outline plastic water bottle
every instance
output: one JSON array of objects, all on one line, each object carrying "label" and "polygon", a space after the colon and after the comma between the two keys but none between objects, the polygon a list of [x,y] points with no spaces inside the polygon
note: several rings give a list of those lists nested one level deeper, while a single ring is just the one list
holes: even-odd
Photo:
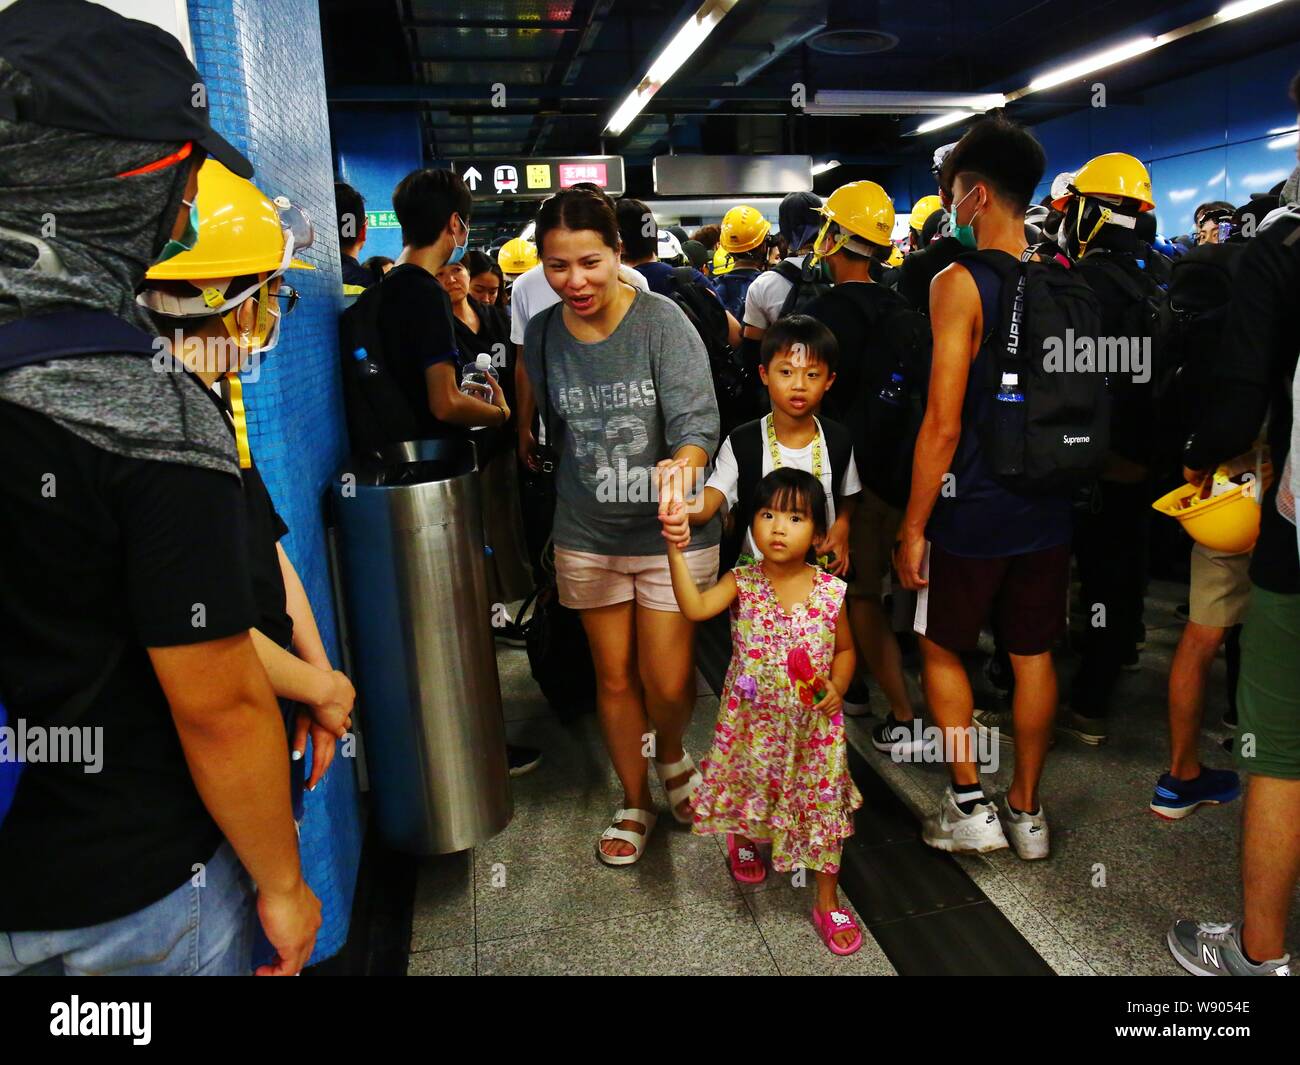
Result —
[{"label": "plastic water bottle", "polygon": [[354,350],[353,357],[356,361],[356,367],[358,375],[362,380],[379,376],[382,372],[378,366],[369,356],[365,347],[361,346]]},{"label": "plastic water bottle", "polygon": [[463,393],[490,403],[494,402],[492,382],[498,379],[498,375],[492,364],[491,356],[485,352],[478,355],[474,364],[467,365],[463,368],[460,389]]},{"label": "plastic water bottle", "polygon": [[1024,473],[1024,438],[1026,417],[1025,396],[1016,373],[1004,372],[996,398],[995,419],[995,444],[997,453],[993,456],[995,472],[1001,475],[1018,475]]},{"label": "plastic water bottle", "polygon": [[882,402],[892,407],[901,407],[903,402],[904,388],[904,379],[901,373],[896,371],[891,374],[890,379],[880,391],[879,398]]}]

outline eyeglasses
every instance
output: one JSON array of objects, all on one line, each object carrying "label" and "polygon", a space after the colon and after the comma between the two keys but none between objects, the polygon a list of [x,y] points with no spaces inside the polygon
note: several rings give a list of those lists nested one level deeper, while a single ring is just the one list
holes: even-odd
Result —
[{"label": "eyeglasses", "polygon": [[276,299],[280,301],[280,312],[282,316],[286,316],[294,310],[301,298],[300,292],[289,285],[282,285],[275,295]]}]

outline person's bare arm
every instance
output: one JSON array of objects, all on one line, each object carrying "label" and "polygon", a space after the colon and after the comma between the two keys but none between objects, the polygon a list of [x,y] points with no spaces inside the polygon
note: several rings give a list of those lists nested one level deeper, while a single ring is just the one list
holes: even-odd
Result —
[{"label": "person's bare arm", "polygon": [[519,458],[528,468],[535,471],[539,468],[536,453],[537,442],[533,430],[533,422],[537,409],[536,399],[534,395],[531,381],[526,370],[523,345],[516,345],[517,356],[514,369],[517,418],[518,453]]},{"label": "person's bare arm", "polygon": [[286,594],[286,610],[293,622],[293,647],[299,657],[314,666],[327,671],[333,668],[326,651],[307,594],[300,578],[282,545],[277,542],[277,553]]},{"label": "person's bare arm", "polygon": [[683,554],[679,548],[669,542],[667,552],[674,595],[683,616],[694,622],[704,621],[721,613],[731,605],[737,595],[734,575],[730,572],[725,573],[714,586],[702,591],[698,588]]},{"label": "person's bare arm", "polygon": [[280,711],[248,633],[190,645],[147,649],[170,710],[192,778],[203,803],[257,885],[259,916],[280,961],[268,971],[296,973],[307,963],[321,922],[320,904],[303,879],[289,797],[288,747]]},{"label": "person's bare arm", "polygon": [[425,369],[426,387],[429,409],[439,421],[455,425],[500,427],[508,421],[509,413],[498,383],[493,382],[494,399],[500,406],[469,396],[459,390],[454,363],[445,360]]},{"label": "person's bare arm", "polygon": [[920,574],[925,548],[924,530],[943,485],[944,475],[949,471],[961,432],[961,414],[974,346],[978,342],[981,313],[979,293],[973,278],[965,268],[955,263],[935,276],[930,290],[933,343],[932,365],[926,409],[915,448],[910,496],[899,535],[900,542],[895,561],[901,582],[907,589],[919,589],[927,583]]},{"label": "person's bare arm", "polygon": [[728,325],[728,342],[731,347],[738,351],[741,345],[743,337],[743,328],[740,322],[727,310],[726,314]]},{"label": "person's bare arm", "polygon": [[836,637],[834,654],[828,679],[828,689],[823,697],[817,704],[818,710],[830,717],[843,709],[843,696],[852,682],[856,668],[856,654],[846,612],[842,610],[836,628]]}]

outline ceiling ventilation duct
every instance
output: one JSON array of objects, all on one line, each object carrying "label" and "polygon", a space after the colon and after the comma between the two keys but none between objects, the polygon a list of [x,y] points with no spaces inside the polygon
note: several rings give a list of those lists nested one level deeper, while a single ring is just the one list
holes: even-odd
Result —
[{"label": "ceiling ventilation duct", "polygon": [[894,35],[873,27],[879,23],[879,0],[830,0],[825,28],[807,40],[808,47],[824,54],[846,57],[861,57],[891,50],[898,45],[898,38]]}]

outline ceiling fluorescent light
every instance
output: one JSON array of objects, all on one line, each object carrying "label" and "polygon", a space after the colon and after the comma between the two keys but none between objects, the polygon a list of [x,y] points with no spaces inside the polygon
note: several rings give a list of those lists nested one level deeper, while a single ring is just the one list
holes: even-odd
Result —
[{"label": "ceiling fluorescent light", "polygon": [[814,165],[811,170],[811,174],[815,176],[835,168],[841,165],[840,160],[831,160]]},{"label": "ceiling fluorescent light", "polygon": [[976,117],[977,112],[967,111],[959,111],[935,117],[923,123],[914,130],[914,134],[922,134],[950,126],[970,118]]},{"label": "ceiling fluorescent light", "polygon": [[655,94],[681,67],[699,47],[713,29],[739,0],[706,0],[656,58],[639,84],[625,99],[607,123],[604,132],[613,135],[621,134]]},{"label": "ceiling fluorescent light", "polygon": [[1124,61],[1157,47],[1160,42],[1154,36],[1136,39],[1053,70],[1031,81],[1026,91],[1035,92],[1050,88]]},{"label": "ceiling fluorescent light", "polygon": [[929,114],[954,110],[987,111],[1004,105],[1005,99],[1002,93],[972,93],[950,92],[823,90],[817,92],[812,102],[806,109],[809,114]]},{"label": "ceiling fluorescent light", "polygon": [[1237,0],[1237,2],[1227,4],[1216,13],[1215,19],[1222,22],[1245,16],[1275,5],[1283,0]]}]

